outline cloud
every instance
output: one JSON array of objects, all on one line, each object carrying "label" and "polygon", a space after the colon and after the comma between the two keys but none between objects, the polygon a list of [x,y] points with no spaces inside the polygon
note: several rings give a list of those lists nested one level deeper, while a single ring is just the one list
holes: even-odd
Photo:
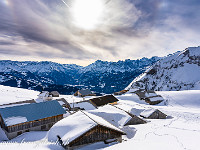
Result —
[{"label": "cloud", "polygon": [[[4,0],[0,2],[0,54],[5,56],[10,59],[21,56],[27,56],[30,60],[30,56],[38,58],[38,60],[51,58],[53,60],[63,59],[63,63],[68,62],[75,63],[80,62],[86,64],[96,59],[109,60],[115,61],[121,59],[133,59],[143,57],[150,57],[154,55],[163,56],[175,51],[183,49],[189,46],[195,46],[199,45],[200,32],[199,28],[200,24],[200,2],[196,0],[181,0],[177,1],[171,0],[148,0],[144,1],[138,0],[104,0],[104,12],[97,26],[94,30],[85,30],[74,25],[73,20],[73,16],[69,8],[60,0],[35,0],[31,1],[27,0]],[[73,1],[69,0],[65,0],[69,7],[73,7]]]}]

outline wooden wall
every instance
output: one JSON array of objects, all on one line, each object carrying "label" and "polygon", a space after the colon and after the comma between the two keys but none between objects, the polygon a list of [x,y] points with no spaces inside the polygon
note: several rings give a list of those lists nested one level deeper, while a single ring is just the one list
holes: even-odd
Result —
[{"label": "wooden wall", "polygon": [[20,131],[20,130],[24,130],[29,129],[33,127],[44,125],[51,123],[55,123],[63,118],[63,115],[59,115],[57,116],[56,116],[45,118],[42,119],[29,122],[27,122],[11,126],[7,127],[5,127],[5,129],[8,133]]},{"label": "wooden wall", "polygon": [[106,140],[109,139],[113,139],[121,137],[122,133],[119,132],[108,128],[100,125],[97,125],[86,133],[76,139],[70,143],[68,144],[70,145],[66,145],[66,149],[68,147],[72,147],[86,144],[93,143]]}]

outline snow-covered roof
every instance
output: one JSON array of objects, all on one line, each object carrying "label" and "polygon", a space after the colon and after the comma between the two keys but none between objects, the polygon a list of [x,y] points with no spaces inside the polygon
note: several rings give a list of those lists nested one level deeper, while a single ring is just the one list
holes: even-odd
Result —
[{"label": "snow-covered roof", "polygon": [[72,109],[74,105],[75,108],[76,107],[84,108],[84,110],[93,110],[97,108],[89,102],[80,102],[78,103],[73,103],[75,104],[71,103],[70,105]]},{"label": "snow-covered roof", "polygon": [[156,101],[161,101],[159,100],[163,101],[164,100],[161,96],[158,96],[154,97],[150,97],[148,98],[151,102]]},{"label": "snow-covered roof", "polygon": [[140,115],[146,118],[147,118],[153,114],[156,110],[157,109],[150,108],[148,109],[147,109],[140,113]]},{"label": "snow-covered roof", "polygon": [[119,129],[102,118],[98,116],[92,114],[85,111],[78,111],[78,112],[63,119],[58,122],[49,130],[48,135],[48,140],[51,141],[57,141],[57,135],[59,135],[64,145],[67,145],[74,140],[94,127],[98,125],[101,125],[112,129],[122,133],[123,134],[125,133]]},{"label": "snow-covered roof", "polygon": [[157,96],[158,95],[154,92],[146,92],[145,95],[147,97]]},{"label": "snow-covered roof", "polygon": [[16,106],[3,108],[0,109],[0,113],[3,119],[6,126],[10,126],[21,123],[28,122],[45,118],[55,116],[60,115],[65,113],[65,111],[62,107],[58,102],[59,101],[53,100],[55,101],[50,101],[38,103],[34,103],[25,105]]},{"label": "snow-covered roof", "polygon": [[99,116],[103,118],[109,122],[113,124],[118,127],[122,127],[123,126],[132,118],[129,114],[122,110],[120,110],[120,109],[110,105],[106,105],[102,107],[97,108],[99,109],[88,111],[91,113],[95,115]]},{"label": "snow-covered roof", "polygon": [[42,97],[49,97],[49,92],[47,91],[43,91],[37,96]]},{"label": "snow-covered roof", "polygon": [[88,95],[93,93],[88,89],[82,89],[78,91],[83,95]]}]

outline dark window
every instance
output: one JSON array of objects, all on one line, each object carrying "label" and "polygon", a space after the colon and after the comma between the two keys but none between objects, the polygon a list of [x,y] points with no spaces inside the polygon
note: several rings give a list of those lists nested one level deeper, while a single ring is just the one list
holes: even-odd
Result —
[{"label": "dark window", "polygon": [[46,129],[46,125],[42,125],[44,126],[41,126],[41,130],[45,130]]}]

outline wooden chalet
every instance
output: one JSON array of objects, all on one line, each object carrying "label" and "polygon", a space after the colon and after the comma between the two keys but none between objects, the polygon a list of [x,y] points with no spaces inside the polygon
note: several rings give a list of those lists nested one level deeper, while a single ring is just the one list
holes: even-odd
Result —
[{"label": "wooden chalet", "polygon": [[104,106],[97,108],[99,109],[88,111],[91,113],[100,117],[104,118],[104,119],[117,127],[121,127],[120,128],[124,126],[130,125],[143,124],[147,122],[145,121],[139,117],[135,115],[133,115],[115,106],[111,105],[106,105]]},{"label": "wooden chalet", "polygon": [[164,100],[162,96],[161,95],[158,95],[156,96],[147,97],[143,100],[145,100],[145,102],[150,104],[151,105],[155,105],[160,103]]},{"label": "wooden chalet", "polygon": [[151,119],[166,119],[167,115],[160,111],[161,110],[150,108],[152,109],[147,109],[140,113],[140,116],[144,118]]},{"label": "wooden chalet", "polygon": [[51,101],[44,102],[28,104],[17,106],[2,108],[0,110],[0,123],[1,127],[4,131],[8,138],[9,139],[11,139],[25,132],[32,131],[49,130],[53,124],[62,119],[63,119],[63,114],[65,114],[65,111],[59,103],[55,100]]},{"label": "wooden chalet", "polygon": [[91,103],[96,107],[102,106],[108,104],[113,104],[111,105],[117,104],[118,100],[119,101],[115,96],[111,95],[106,95],[104,96],[91,99],[90,100]]},{"label": "wooden chalet", "polygon": [[97,95],[93,93],[88,89],[80,89],[82,90],[78,90],[74,95],[75,96],[83,97],[88,96],[95,96]]},{"label": "wooden chalet", "polygon": [[136,90],[133,92],[131,93],[135,93],[140,99],[141,100],[145,100],[145,102],[150,104],[151,105],[155,105],[160,103],[164,100],[161,95],[157,95],[155,91],[149,90],[148,91],[143,89],[138,89],[140,90]]},{"label": "wooden chalet", "polygon": [[127,134],[125,133],[121,130],[100,117],[84,111],[79,111],[74,114],[67,117],[55,124],[50,130],[48,136],[48,140],[51,141],[57,141],[57,138],[58,139],[64,148],[69,149],[76,148],[84,145],[93,143],[103,141],[106,143],[107,140],[113,139],[113,140],[121,142],[122,140],[122,135],[123,135]]}]

